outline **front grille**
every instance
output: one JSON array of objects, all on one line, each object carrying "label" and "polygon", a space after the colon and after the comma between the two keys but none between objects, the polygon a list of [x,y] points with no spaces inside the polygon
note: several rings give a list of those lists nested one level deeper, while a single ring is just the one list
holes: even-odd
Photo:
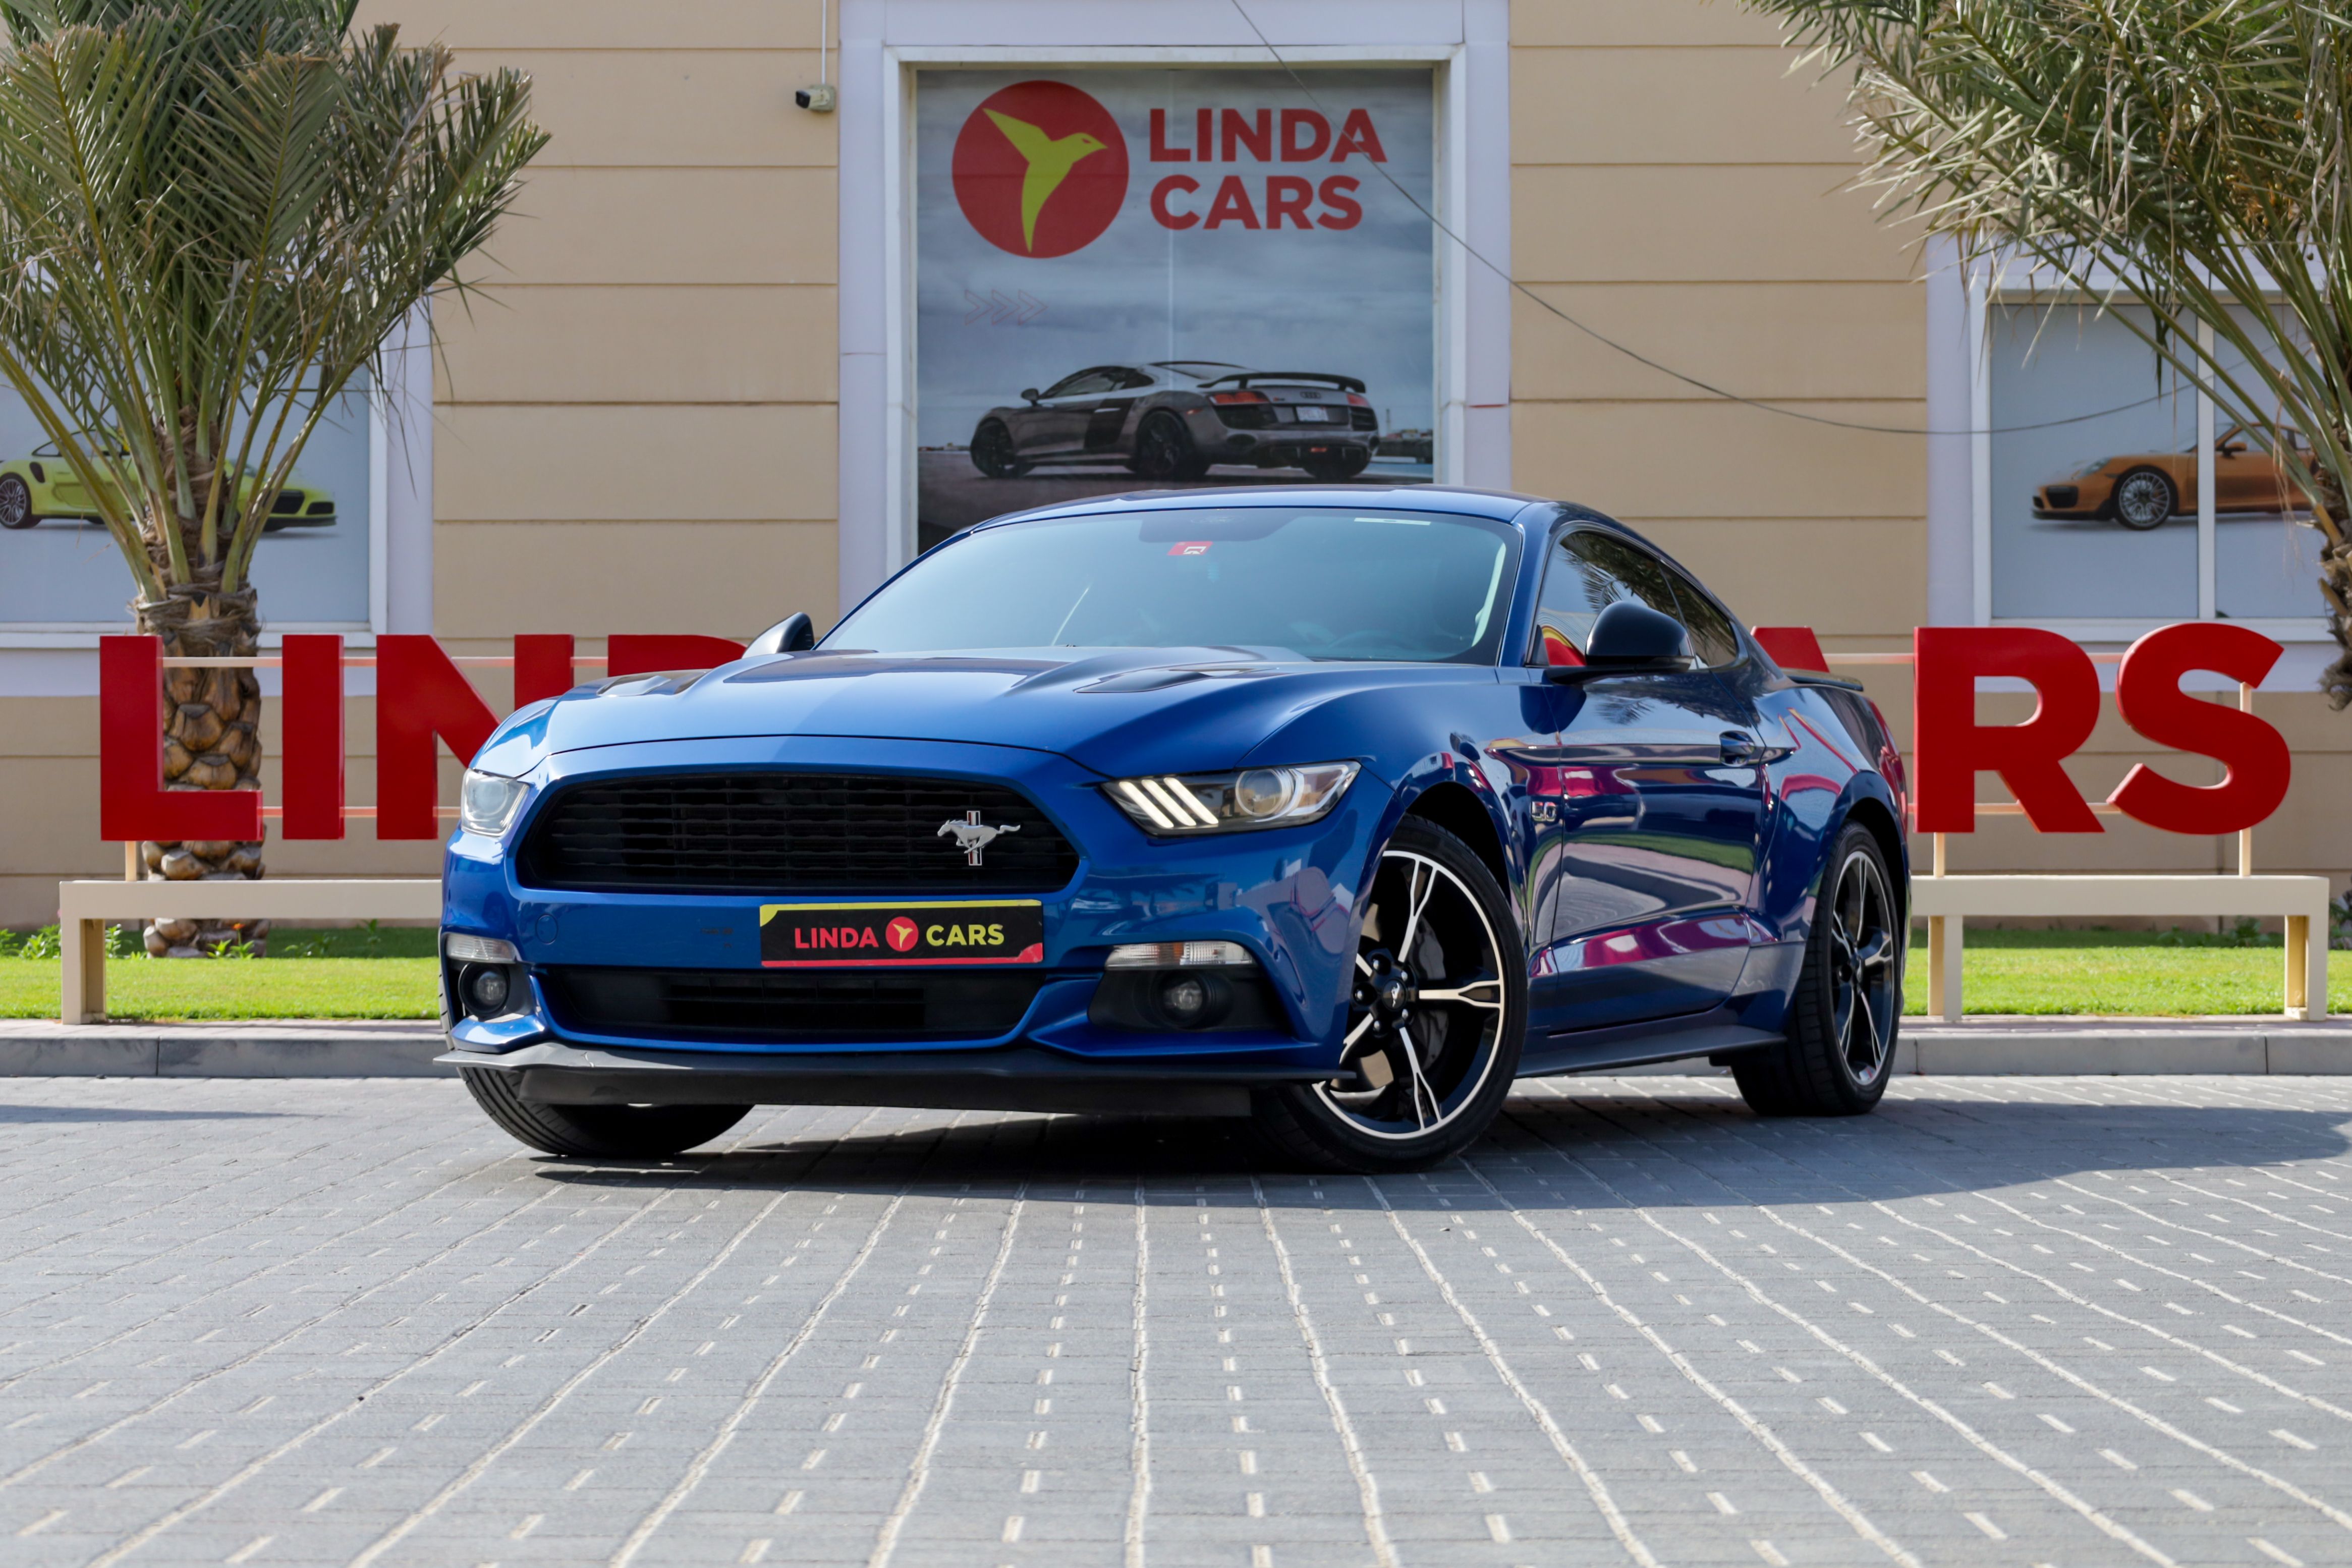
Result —
[{"label": "front grille", "polygon": [[271,514],[276,515],[299,513],[304,503],[304,498],[300,491],[281,491],[273,500],[269,510]]},{"label": "front grille", "polygon": [[[1032,801],[1005,786],[940,779],[847,774],[765,773],[652,775],[592,781],[560,788],[535,817],[519,857],[518,874],[525,885],[553,889],[784,895],[839,891],[939,894],[1053,892],[1067,885],[1077,868],[1078,853]],[[974,811],[984,826],[1014,827],[984,844],[977,868],[941,828]]]},{"label": "front grille", "polygon": [[684,1041],[712,1040],[785,1044],[856,1043],[992,1038],[1014,1029],[1049,975],[1040,971],[775,972],[632,969],[578,966],[541,969],[540,978],[557,1026],[577,1033]]}]

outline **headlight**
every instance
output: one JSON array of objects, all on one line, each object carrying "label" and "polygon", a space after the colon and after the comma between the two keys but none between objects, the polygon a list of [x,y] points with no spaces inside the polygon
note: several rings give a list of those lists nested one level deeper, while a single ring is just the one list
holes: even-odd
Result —
[{"label": "headlight", "polygon": [[1185,776],[1169,775],[1120,780],[1106,786],[1112,798],[1140,828],[1160,835],[1200,834],[1303,825],[1321,818],[1334,807],[1359,771],[1359,763],[1348,762],[1298,766],[1253,768],[1231,773]]},{"label": "headlight", "polygon": [[463,778],[460,805],[460,825],[463,831],[492,837],[501,837],[513,821],[530,789],[522,781],[469,769]]}]

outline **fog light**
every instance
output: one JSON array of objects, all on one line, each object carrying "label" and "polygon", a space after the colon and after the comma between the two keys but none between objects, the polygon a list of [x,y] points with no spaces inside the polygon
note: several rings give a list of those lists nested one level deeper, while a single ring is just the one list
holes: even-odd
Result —
[{"label": "fog light", "polygon": [[506,969],[495,967],[477,967],[468,970],[463,979],[462,989],[471,1010],[483,1016],[493,1016],[504,1011],[510,991],[510,984]]},{"label": "fog light", "polygon": [[1153,969],[1231,966],[1248,967],[1255,962],[1240,943],[1223,941],[1191,941],[1176,942],[1121,944],[1112,950],[1106,963],[1108,969]]},{"label": "fog light", "polygon": [[1178,972],[1160,982],[1157,994],[1158,1005],[1169,1023],[1179,1028],[1204,1028],[1221,1021],[1229,1008],[1232,992],[1227,981],[1215,973],[1190,973]]}]

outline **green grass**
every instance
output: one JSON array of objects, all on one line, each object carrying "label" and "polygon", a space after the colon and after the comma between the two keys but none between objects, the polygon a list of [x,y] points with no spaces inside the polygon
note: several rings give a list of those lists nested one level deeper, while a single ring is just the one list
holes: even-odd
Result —
[{"label": "green grass", "polygon": [[[2083,1014],[2148,1016],[2277,1013],[2284,956],[2278,937],[2180,932],[1969,930],[1965,945],[1966,997],[1969,1013],[2053,1015]],[[173,961],[118,958],[108,964],[108,1003],[111,1017],[157,1021],[213,1021],[259,1018],[434,1018],[437,1012],[431,930],[278,931],[268,960]],[[55,957],[0,957],[0,1017],[55,1017],[58,1004],[58,965]],[[2338,953],[2330,964],[2330,1011],[2352,1014],[2352,953]],[[1924,939],[1916,935],[1906,984],[1911,1015],[1922,1013],[1927,973]]]},{"label": "green grass", "polygon": [[[1967,929],[1963,936],[1964,1002],[1968,1014],[2095,1015],[2141,1016],[2276,1014],[2282,1011],[2284,953],[2280,938],[2189,932]],[[1906,973],[1906,1014],[1922,1015],[1927,981],[1924,929],[1915,933]],[[2352,1013],[2352,952],[2329,955],[2329,1011]]]}]

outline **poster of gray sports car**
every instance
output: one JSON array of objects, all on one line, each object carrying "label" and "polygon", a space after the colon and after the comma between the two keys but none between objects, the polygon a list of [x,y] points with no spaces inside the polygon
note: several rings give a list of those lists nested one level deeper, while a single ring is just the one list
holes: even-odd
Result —
[{"label": "poster of gray sports car", "polygon": [[1434,454],[1434,251],[1423,206],[1433,198],[1433,84],[1427,69],[1317,70],[1306,82],[1270,69],[924,70],[917,81],[917,491],[920,544],[1008,510],[1129,489],[1349,480],[1426,481]]}]

